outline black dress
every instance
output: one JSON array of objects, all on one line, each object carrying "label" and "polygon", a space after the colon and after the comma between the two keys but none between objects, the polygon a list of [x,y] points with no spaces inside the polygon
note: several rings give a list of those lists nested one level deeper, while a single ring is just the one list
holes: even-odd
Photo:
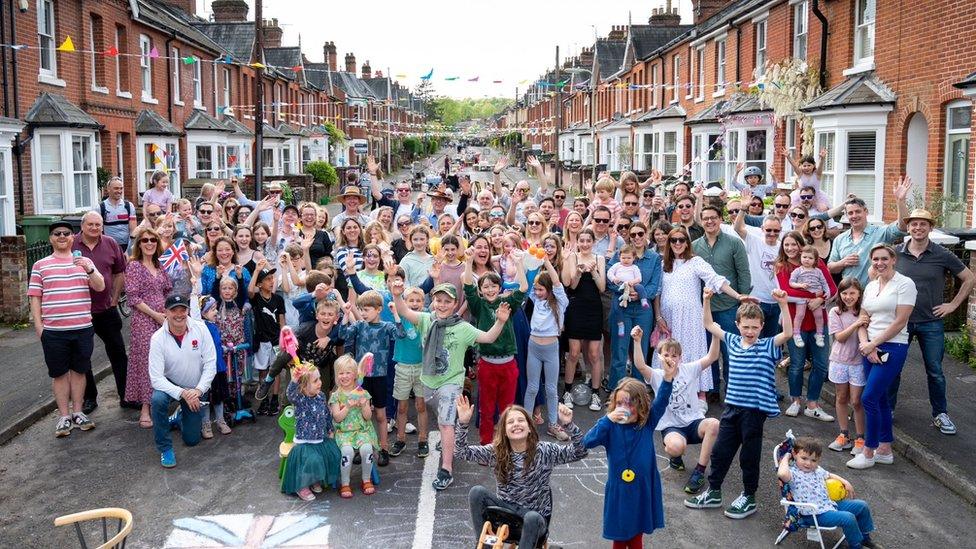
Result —
[{"label": "black dress", "polygon": [[604,324],[602,303],[599,291],[591,273],[587,272],[581,274],[579,281],[575,289],[569,290],[569,303],[565,313],[565,333],[567,338],[571,339],[595,341],[601,339]]}]

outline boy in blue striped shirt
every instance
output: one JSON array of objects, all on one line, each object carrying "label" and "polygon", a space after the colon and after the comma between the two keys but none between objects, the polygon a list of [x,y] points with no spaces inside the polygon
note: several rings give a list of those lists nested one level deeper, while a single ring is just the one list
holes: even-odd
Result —
[{"label": "boy in blue striped shirt", "polygon": [[722,506],[721,487],[733,459],[741,445],[740,463],[743,479],[743,493],[723,512],[728,518],[743,519],[756,512],[755,493],[758,487],[762,455],[763,427],[767,417],[776,417],[780,412],[776,398],[775,365],[782,355],[780,349],[792,336],[792,324],[787,305],[787,293],[778,289],[772,291],[772,295],[781,309],[782,332],[772,338],[759,338],[764,322],[764,316],[758,305],[751,303],[741,304],[735,317],[740,336],[726,332],[711,319],[710,302],[713,292],[707,288],[703,292],[703,317],[705,329],[724,342],[728,350],[729,364],[725,409],[721,416],[718,438],[712,451],[708,490],[685,501],[685,506],[694,509],[717,508]]}]

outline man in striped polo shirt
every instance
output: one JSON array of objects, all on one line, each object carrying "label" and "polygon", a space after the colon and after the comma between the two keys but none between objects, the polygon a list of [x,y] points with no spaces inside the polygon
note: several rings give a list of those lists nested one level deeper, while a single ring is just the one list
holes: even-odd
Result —
[{"label": "man in striped polo shirt", "polygon": [[772,338],[760,338],[764,323],[764,316],[758,305],[752,303],[741,305],[736,314],[736,325],[741,336],[724,331],[712,318],[710,303],[713,292],[706,288],[703,294],[703,325],[713,337],[721,338],[729,352],[729,373],[726,392],[726,405],[721,417],[718,437],[712,450],[709,489],[685,501],[685,506],[694,509],[716,508],[722,506],[721,488],[735,454],[739,451],[743,482],[743,492],[723,513],[731,519],[743,519],[756,512],[755,492],[758,488],[762,455],[763,429],[766,417],[776,417],[780,412],[776,398],[775,365],[781,354],[779,347],[785,344],[792,336],[792,322],[788,309],[786,292],[778,289],[771,291],[772,296],[780,307],[782,327],[781,332]]},{"label": "man in striped polo shirt", "polygon": [[[67,436],[74,427],[89,431],[96,426],[82,411],[83,397],[86,383],[85,374],[90,370],[94,335],[91,310],[91,291],[101,292],[105,287],[105,281],[90,259],[72,253],[73,236],[71,223],[56,221],[49,226],[49,240],[53,249],[52,254],[34,263],[28,287],[31,313],[37,335],[40,339],[59,412],[55,433],[57,437]],[[69,414],[69,401],[73,412]]]}]

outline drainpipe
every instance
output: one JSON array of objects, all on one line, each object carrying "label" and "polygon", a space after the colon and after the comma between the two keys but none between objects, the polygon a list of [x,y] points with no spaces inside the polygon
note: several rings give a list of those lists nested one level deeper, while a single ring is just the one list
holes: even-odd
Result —
[{"label": "drainpipe", "polygon": [[[3,116],[9,117],[8,83],[8,70],[6,58],[6,48],[0,54],[0,66],[2,66],[3,109]],[[6,37],[5,22],[2,7],[0,5],[0,43],[6,43]]]},{"label": "drainpipe", "polygon": [[[24,192],[23,164],[23,146],[27,141],[22,142],[18,141],[13,151],[16,157],[19,206],[19,212],[21,216],[25,215]],[[18,83],[17,58],[17,50],[11,49],[12,92],[13,118],[19,118]],[[10,39],[10,43],[17,44],[16,31],[16,21],[14,17],[14,9],[13,0],[8,3],[8,14],[11,26]]]},{"label": "drainpipe", "polygon": [[173,121],[173,106],[174,102],[173,93],[173,71],[172,64],[174,61],[171,57],[171,48],[170,46],[176,37],[175,30],[166,41],[164,45],[165,50],[167,73],[167,95],[168,99],[167,108],[168,120],[172,125]]},{"label": "drainpipe", "polygon": [[827,39],[829,34],[828,21],[824,14],[820,11],[819,0],[813,0],[812,11],[821,24],[820,62],[819,75],[819,83],[821,90],[826,89],[826,68],[827,46]]}]

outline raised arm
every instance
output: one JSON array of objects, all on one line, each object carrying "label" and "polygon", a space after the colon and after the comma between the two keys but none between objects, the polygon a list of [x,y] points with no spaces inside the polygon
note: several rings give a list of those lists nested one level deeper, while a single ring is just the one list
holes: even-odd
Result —
[{"label": "raised arm", "polygon": [[[643,337],[643,329],[639,326],[634,326],[630,335],[633,341],[633,345],[634,349],[632,358],[634,367],[640,372],[643,377],[645,383],[649,383],[652,378],[652,369],[647,365],[641,345],[641,341]],[[713,341],[717,340],[715,337]]]},{"label": "raised arm", "polygon": [[894,194],[896,201],[898,213],[898,229],[904,233],[907,229],[906,219],[910,213],[907,204],[907,198],[912,189],[913,183],[910,177],[906,176],[899,180],[895,187]]},{"label": "raised arm", "polygon": [[777,346],[785,345],[793,336],[792,317],[789,311],[786,291],[775,289],[771,292],[773,297],[779,305],[780,309],[781,332],[774,337],[774,344]]},{"label": "raised arm", "polygon": [[396,310],[400,317],[406,320],[415,326],[419,324],[421,316],[419,312],[411,310],[403,299],[404,285],[403,279],[395,278],[388,281],[388,287],[393,298],[393,302],[396,306]]},{"label": "raised arm", "polygon": [[[511,312],[511,308],[508,303],[503,302],[499,306],[496,312],[496,319],[491,329],[486,332],[479,331],[475,341],[480,344],[493,343],[501,333],[504,326],[508,320]],[[398,307],[399,310],[399,302]]]},{"label": "raised arm", "polygon": [[712,334],[713,338],[724,340],[725,333],[719,324],[713,321],[710,305],[710,301],[714,293],[711,289],[706,287],[703,291],[703,324],[705,329]]},{"label": "raised arm", "polygon": [[[748,208],[742,207],[737,214],[734,223],[734,230],[739,237],[744,240],[747,238],[747,232],[745,220]],[[751,203],[752,194],[751,189],[746,188],[741,191],[740,201],[743,205]]]}]

